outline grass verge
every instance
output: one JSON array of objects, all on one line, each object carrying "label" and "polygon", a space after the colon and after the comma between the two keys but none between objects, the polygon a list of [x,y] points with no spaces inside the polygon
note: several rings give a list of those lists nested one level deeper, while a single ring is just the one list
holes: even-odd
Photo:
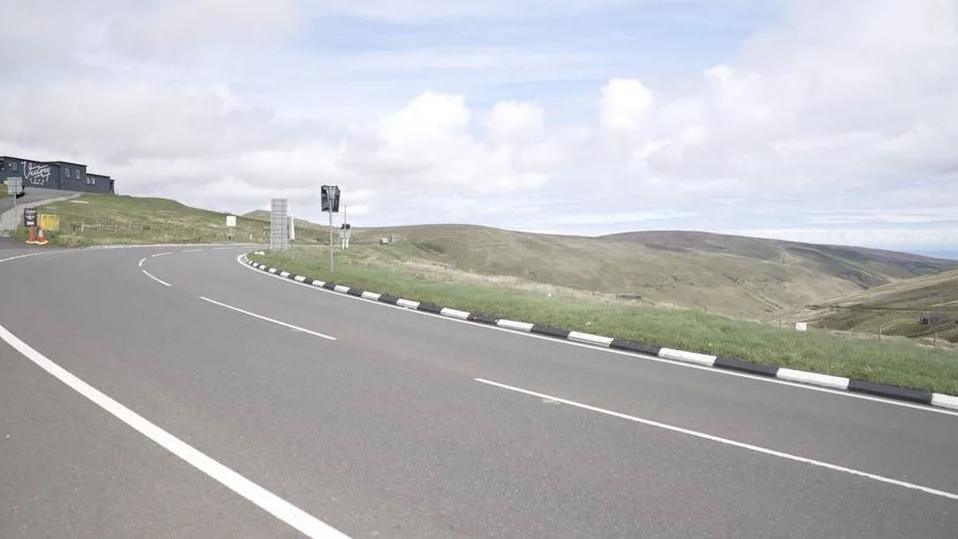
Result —
[{"label": "grass verge", "polygon": [[[244,242],[254,241],[261,242],[266,237],[268,224],[261,221],[239,217],[231,241],[229,229],[225,225],[226,213],[205,210],[186,206],[173,200],[97,194],[84,194],[79,198],[47,204],[37,208],[40,214],[54,214],[60,217],[59,231],[46,234],[53,245],[76,246],[122,244]],[[24,235],[22,228],[17,234]]]},{"label": "grass verge", "polygon": [[529,290],[436,278],[406,267],[399,261],[390,266],[365,264],[361,253],[338,255],[336,272],[329,272],[327,254],[324,249],[299,248],[288,254],[269,253],[251,257],[257,261],[310,277],[469,311],[478,311],[504,318],[543,324],[704,353],[737,357],[749,361],[958,395],[958,352],[950,349],[928,349],[910,342],[868,341],[815,332],[800,333],[755,322],[743,321],[700,312],[627,305],[560,294],[547,295]]}]

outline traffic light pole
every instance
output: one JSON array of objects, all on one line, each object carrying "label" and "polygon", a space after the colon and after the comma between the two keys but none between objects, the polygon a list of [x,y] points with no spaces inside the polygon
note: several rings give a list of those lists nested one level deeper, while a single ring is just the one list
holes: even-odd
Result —
[{"label": "traffic light pole", "polygon": [[334,257],[333,234],[333,228],[332,207],[330,207],[329,216],[329,254],[330,272],[332,273],[334,270]]}]

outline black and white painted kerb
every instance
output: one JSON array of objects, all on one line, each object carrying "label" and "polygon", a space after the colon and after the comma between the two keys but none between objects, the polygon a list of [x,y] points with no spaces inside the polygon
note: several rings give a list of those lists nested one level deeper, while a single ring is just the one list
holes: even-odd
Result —
[{"label": "black and white painted kerb", "polygon": [[924,390],[897,386],[749,362],[737,358],[718,356],[668,348],[639,342],[551,327],[543,325],[497,318],[486,314],[469,312],[346,286],[298,275],[253,261],[243,256],[243,261],[253,268],[309,285],[348,295],[457,319],[496,326],[512,330],[531,333],[591,345],[654,356],[661,358],[715,368],[731,370],[788,381],[865,394],[886,398],[958,410],[958,397]]}]

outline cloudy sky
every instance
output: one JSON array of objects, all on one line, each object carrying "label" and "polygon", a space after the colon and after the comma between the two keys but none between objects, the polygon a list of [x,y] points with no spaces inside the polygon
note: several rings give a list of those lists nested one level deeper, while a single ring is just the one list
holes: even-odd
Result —
[{"label": "cloudy sky", "polygon": [[526,230],[593,235],[627,230],[690,229],[939,252],[958,251],[958,0],[768,1],[726,0],[562,0],[504,1],[401,0],[303,1],[196,0],[88,1],[5,0],[0,7],[0,101],[0,154],[88,163],[91,171],[112,174],[122,194],[162,196],[213,209],[243,212],[266,206],[270,197],[287,197],[297,215],[319,221],[319,185],[338,183],[356,226],[460,221]]}]

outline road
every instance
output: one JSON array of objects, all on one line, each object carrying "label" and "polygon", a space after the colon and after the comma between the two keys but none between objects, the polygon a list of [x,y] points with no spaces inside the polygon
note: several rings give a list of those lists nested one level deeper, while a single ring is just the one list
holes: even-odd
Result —
[{"label": "road", "polygon": [[0,314],[0,537],[290,537],[341,533],[354,537],[953,537],[958,529],[958,414],[674,363],[441,318],[319,290],[259,273],[237,263],[243,247],[161,247],[62,251],[11,259],[28,252],[8,243],[0,245],[2,296]]}]

